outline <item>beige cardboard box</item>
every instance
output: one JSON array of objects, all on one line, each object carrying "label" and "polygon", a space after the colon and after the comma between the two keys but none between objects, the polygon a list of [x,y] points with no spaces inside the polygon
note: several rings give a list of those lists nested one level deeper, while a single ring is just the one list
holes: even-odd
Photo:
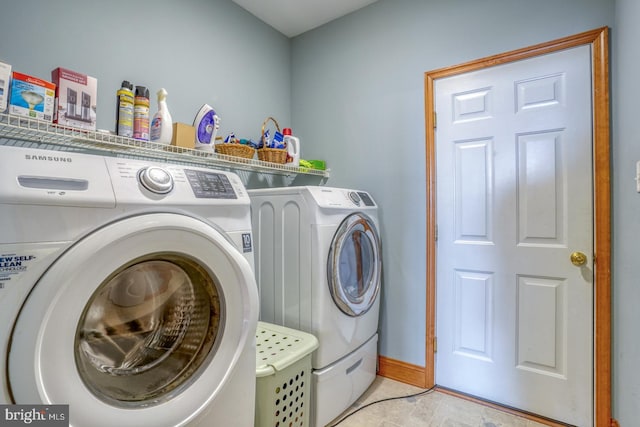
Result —
[{"label": "beige cardboard box", "polygon": [[193,126],[182,123],[175,122],[177,123],[173,123],[173,133],[172,138],[171,145],[179,147],[194,149],[195,145],[195,129]]}]

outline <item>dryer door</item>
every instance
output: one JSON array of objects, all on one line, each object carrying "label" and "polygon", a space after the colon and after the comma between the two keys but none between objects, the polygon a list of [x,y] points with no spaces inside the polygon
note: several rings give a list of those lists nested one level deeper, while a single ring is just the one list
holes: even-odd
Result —
[{"label": "dryer door", "polygon": [[[191,217],[174,214],[149,214],[129,218],[110,224],[86,236],[61,255],[38,282],[22,309],[13,332],[9,358],[9,383],[16,403],[70,403],[71,426],[149,425],[164,426],[181,425],[198,416],[213,400],[231,374],[241,353],[252,346],[257,323],[258,305],[257,289],[251,266],[233,244],[211,226]],[[210,423],[217,424],[214,415]]]},{"label": "dryer door", "polygon": [[329,252],[327,268],[327,273],[329,288],[334,302],[343,313],[353,317],[359,316],[367,312],[376,300],[380,287],[381,265],[381,253],[379,236],[376,227],[371,218],[361,213],[354,213],[345,218],[339,227],[333,239]]}]

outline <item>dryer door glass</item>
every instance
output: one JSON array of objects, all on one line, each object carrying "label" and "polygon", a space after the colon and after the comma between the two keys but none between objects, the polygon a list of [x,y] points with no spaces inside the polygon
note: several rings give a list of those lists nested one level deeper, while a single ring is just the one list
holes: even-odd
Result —
[{"label": "dryer door glass", "polygon": [[118,270],[98,287],[83,312],[76,335],[75,355],[80,374],[86,386],[100,399],[119,406],[145,401],[156,404],[180,390],[209,357],[215,342],[221,320],[220,303],[214,280],[197,263],[182,256],[167,254],[157,254],[136,261]]},{"label": "dryer door glass", "polygon": [[376,228],[372,220],[364,214],[356,213],[345,218],[339,227],[333,239],[328,258],[327,273],[330,291],[334,301],[340,310],[346,314],[355,317],[366,313],[374,303],[380,288],[381,263],[380,242]]}]

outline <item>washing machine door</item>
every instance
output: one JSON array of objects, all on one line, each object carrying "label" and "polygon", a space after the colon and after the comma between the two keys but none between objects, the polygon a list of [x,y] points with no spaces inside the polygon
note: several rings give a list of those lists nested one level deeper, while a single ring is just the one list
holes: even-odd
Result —
[{"label": "washing machine door", "polygon": [[[226,237],[208,224],[184,215],[159,213],[132,217],[115,222],[89,234],[60,256],[37,283],[22,309],[13,331],[8,366],[10,387],[16,403],[70,404],[70,425],[75,426],[174,426],[187,424],[210,405],[234,370],[241,353],[252,346],[257,323],[258,305],[257,288],[250,264]],[[215,413],[208,423],[216,426]]]},{"label": "washing machine door", "polygon": [[327,273],[329,288],[334,302],[341,311],[349,316],[356,317],[364,314],[373,306],[380,289],[381,265],[381,253],[379,236],[375,225],[372,219],[363,213],[355,213],[346,217],[339,226],[331,244],[328,258]]}]

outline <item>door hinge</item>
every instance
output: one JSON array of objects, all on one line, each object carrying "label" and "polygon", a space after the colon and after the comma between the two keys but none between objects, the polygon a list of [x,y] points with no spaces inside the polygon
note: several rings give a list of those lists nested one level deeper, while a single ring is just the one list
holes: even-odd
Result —
[{"label": "door hinge", "polygon": [[433,127],[434,129],[437,128],[437,113],[435,112],[433,112]]},{"label": "door hinge", "polygon": [[436,224],[435,229],[435,240],[437,243],[438,239],[438,227]]},{"label": "door hinge", "polygon": [[433,340],[433,352],[436,353],[437,353],[437,337],[434,337]]}]

